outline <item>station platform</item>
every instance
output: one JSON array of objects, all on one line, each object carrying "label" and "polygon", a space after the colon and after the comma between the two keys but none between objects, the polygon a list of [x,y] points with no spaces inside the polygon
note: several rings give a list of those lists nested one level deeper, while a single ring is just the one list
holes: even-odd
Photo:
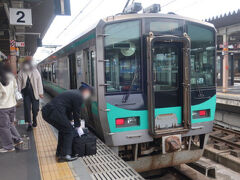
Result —
[{"label": "station platform", "polygon": [[[70,162],[58,163],[56,159],[55,154],[57,143],[57,131],[42,119],[41,113],[38,114],[38,127],[31,132],[26,132],[26,124],[18,124],[17,127],[21,135],[25,135],[29,136],[31,148],[28,150],[17,150],[14,152],[0,154],[0,160],[1,164],[0,171],[0,180],[14,180],[16,179],[21,180],[92,180],[90,179],[103,180],[139,180],[143,179],[141,176],[116,154],[99,139],[97,139],[97,154],[92,156],[86,156],[78,159],[78,160]],[[17,108],[17,120],[22,122],[23,118],[23,108],[21,106]],[[45,104],[44,100],[40,104]]]},{"label": "station platform", "polygon": [[[227,90],[226,94],[231,94],[240,95],[240,83],[234,83],[234,86],[229,86]],[[221,87],[217,87],[217,93],[222,93],[223,88]]]},{"label": "station platform", "polygon": [[226,93],[223,93],[222,91],[222,87],[218,87],[217,90],[217,98],[216,100],[217,104],[227,105],[232,106],[240,107],[240,84],[238,83],[234,86],[229,87]]},{"label": "station platform", "polygon": [[217,105],[216,108],[215,119],[214,123],[221,126],[235,130],[240,131],[240,123],[239,119],[240,109],[240,83],[235,83],[235,86],[233,86],[229,87],[226,93],[224,93],[222,92],[222,88],[217,88],[217,96],[216,101]]}]

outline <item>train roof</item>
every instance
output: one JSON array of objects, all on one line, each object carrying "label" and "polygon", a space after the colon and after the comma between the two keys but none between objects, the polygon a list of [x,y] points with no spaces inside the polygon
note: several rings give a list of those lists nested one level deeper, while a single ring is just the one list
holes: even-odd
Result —
[{"label": "train roof", "polygon": [[191,18],[182,16],[175,14],[171,14],[155,13],[151,13],[147,14],[143,13],[139,14],[135,13],[137,14],[122,14],[111,16],[109,16],[105,18],[100,20],[95,23],[89,28],[74,38],[73,39],[71,42],[63,46],[55,52],[51,54],[41,62],[39,64],[43,63],[44,61],[44,60],[48,59],[56,54],[60,51],[67,47],[72,43],[76,41],[80,38],[84,36],[95,29],[100,21],[104,21],[105,23],[109,23],[114,22],[128,20],[134,19],[153,18],[157,18],[159,17],[169,19],[184,20],[200,24],[210,27],[215,29],[214,25],[210,23],[204,21],[198,20]]},{"label": "train roof", "polygon": [[158,17],[171,19],[184,20],[193,22],[197,23],[214,28],[214,25],[208,22],[203,21],[187,17],[175,14],[170,14],[156,13],[152,13],[144,14],[146,13],[143,13],[139,14],[123,14],[119,15],[109,16],[103,19],[102,20],[107,23],[109,22],[125,20],[130,19],[152,18],[156,18]]}]

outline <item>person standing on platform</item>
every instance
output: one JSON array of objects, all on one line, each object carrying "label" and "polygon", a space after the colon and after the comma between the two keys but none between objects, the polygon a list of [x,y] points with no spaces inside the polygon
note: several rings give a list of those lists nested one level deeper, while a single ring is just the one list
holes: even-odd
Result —
[{"label": "person standing on platform", "polygon": [[[58,142],[56,154],[59,162],[68,161],[72,161],[77,159],[77,157],[72,157],[72,147],[73,139],[77,133],[80,137],[84,133],[80,126],[80,113],[82,104],[93,94],[93,89],[87,83],[83,83],[78,90],[69,90],[64,92],[57,96],[50,102],[42,108],[42,113],[43,119],[53,126],[58,130]],[[71,123],[72,117],[74,121],[74,128]]]},{"label": "person standing on platform", "polygon": [[[39,109],[39,99],[44,97],[43,96],[43,88],[41,76],[39,72],[36,67],[33,66],[32,61],[32,57],[28,56],[23,63],[22,68],[18,74],[18,83],[19,91],[23,94],[24,112],[25,122],[27,122],[28,126],[27,130],[30,131],[32,130],[32,127],[37,127],[37,116]],[[32,111],[32,120],[31,117],[31,109]]]},{"label": "person standing on platform", "polygon": [[15,94],[17,90],[17,85],[16,80],[14,76],[11,72],[11,71],[10,67],[6,65],[2,62],[0,62],[0,140],[2,147],[1,149],[0,147],[0,153],[11,152],[15,150],[14,146],[23,143],[22,139],[17,130],[14,123],[15,119],[16,107],[15,107],[17,103],[16,100]]}]

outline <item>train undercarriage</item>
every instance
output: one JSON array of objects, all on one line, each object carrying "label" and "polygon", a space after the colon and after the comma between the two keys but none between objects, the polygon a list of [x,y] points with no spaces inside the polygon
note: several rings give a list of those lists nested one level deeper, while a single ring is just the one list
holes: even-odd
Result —
[{"label": "train undercarriage", "polygon": [[186,163],[194,162],[200,159],[203,153],[206,144],[208,140],[208,134],[202,134],[204,135],[183,137],[180,149],[173,152],[169,149],[169,152],[163,152],[166,147],[162,146],[162,138],[156,139],[153,142],[136,144],[131,145],[121,146],[118,149],[119,156],[124,160],[138,172],[143,172],[155,169],[163,168],[168,167],[175,166]]}]

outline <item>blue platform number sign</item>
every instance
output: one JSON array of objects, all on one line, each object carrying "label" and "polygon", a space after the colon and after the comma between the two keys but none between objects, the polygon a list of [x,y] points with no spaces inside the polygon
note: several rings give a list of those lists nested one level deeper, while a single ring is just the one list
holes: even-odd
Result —
[{"label": "blue platform number sign", "polygon": [[23,25],[28,26],[32,25],[32,18],[31,9],[15,8],[11,8],[9,9],[10,19],[10,24],[13,25]]}]

